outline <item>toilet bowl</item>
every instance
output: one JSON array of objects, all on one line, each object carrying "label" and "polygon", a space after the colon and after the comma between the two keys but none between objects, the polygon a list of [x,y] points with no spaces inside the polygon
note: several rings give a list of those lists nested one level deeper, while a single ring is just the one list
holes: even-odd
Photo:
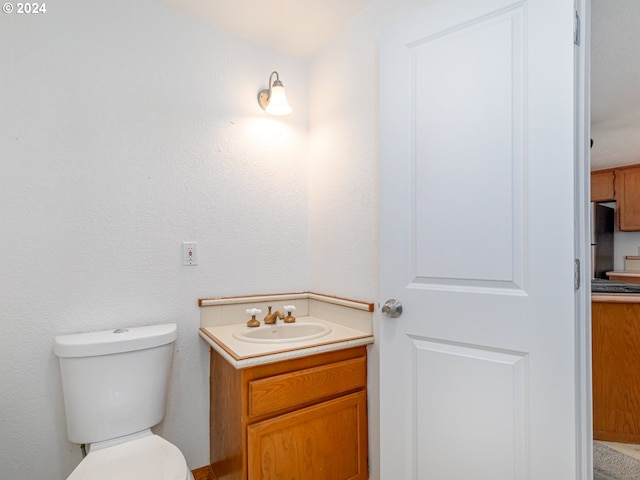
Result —
[{"label": "toilet bowl", "polygon": [[184,457],[178,448],[161,437],[148,430],[144,434],[117,444],[107,446],[91,445],[88,454],[66,480],[193,480],[194,478],[191,472],[188,468]]},{"label": "toilet bowl", "polygon": [[174,323],[59,336],[55,337],[54,352],[59,358],[68,437],[71,442],[89,446],[87,455],[69,476],[67,480],[194,480],[183,455],[177,447],[150,430],[164,418],[173,346],[177,336],[177,327]]}]

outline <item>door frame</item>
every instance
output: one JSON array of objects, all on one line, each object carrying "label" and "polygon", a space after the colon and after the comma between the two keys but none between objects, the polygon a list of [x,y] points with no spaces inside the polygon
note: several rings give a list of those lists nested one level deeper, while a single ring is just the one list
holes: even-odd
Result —
[{"label": "door frame", "polygon": [[591,357],[591,259],[588,244],[590,224],[590,86],[591,0],[575,0],[575,7],[580,23],[578,36],[579,44],[575,47],[574,68],[576,85],[575,138],[575,163],[574,192],[575,212],[574,216],[575,238],[575,258],[581,262],[578,271],[580,278],[579,287],[575,292],[576,348],[576,379],[579,390],[577,397],[576,413],[579,417],[576,422],[577,428],[576,434],[578,453],[577,477],[582,480],[593,479],[593,430]]}]

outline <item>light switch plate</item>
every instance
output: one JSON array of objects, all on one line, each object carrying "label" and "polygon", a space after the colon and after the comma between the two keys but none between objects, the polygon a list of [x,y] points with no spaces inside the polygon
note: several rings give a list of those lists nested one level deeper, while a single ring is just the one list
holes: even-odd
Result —
[{"label": "light switch plate", "polygon": [[193,266],[197,265],[197,242],[182,242],[183,266]]}]

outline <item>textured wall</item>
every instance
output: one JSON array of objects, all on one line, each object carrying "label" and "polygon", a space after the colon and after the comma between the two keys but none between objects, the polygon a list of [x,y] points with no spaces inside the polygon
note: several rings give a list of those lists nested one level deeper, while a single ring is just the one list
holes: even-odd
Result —
[{"label": "textured wall", "polygon": [[310,265],[310,289],[370,301],[377,295],[378,276],[378,121],[379,30],[381,26],[399,15],[409,12],[429,3],[434,0],[373,0],[332,42],[313,58],[310,67],[309,205],[310,223],[309,251]]},{"label": "textured wall", "polygon": [[[64,1],[48,3],[48,13],[37,16],[2,15],[0,19],[0,223],[0,319],[4,330],[0,337],[0,462],[3,478],[64,479],[80,460],[80,448],[67,442],[57,360],[51,349],[54,335],[165,322],[177,322],[180,334],[175,349],[167,419],[155,430],[182,449],[191,469],[208,463],[208,350],[196,334],[200,318],[196,299],[204,296],[301,290],[307,289],[308,267],[307,108],[308,64],[231,35],[147,1]],[[259,109],[255,97],[273,69],[279,70],[295,113],[284,119],[269,118]],[[181,266],[182,241],[198,241],[199,267]]]},{"label": "textured wall", "polygon": [[[378,226],[378,100],[379,50],[378,35],[380,27],[395,17],[427,4],[431,0],[373,0],[327,47],[312,60],[310,68],[310,107],[309,204],[310,226],[309,234],[310,290],[378,302],[378,228],[393,228],[393,226]],[[378,371],[378,343],[369,349],[369,399],[370,472],[372,480],[379,478]],[[374,316],[374,334],[378,333],[377,312]]]}]

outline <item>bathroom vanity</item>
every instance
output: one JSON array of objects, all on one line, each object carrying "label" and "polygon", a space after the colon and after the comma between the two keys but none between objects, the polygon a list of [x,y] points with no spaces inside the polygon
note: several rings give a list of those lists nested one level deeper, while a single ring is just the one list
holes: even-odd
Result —
[{"label": "bathroom vanity", "polygon": [[[371,330],[372,304],[307,293],[298,294],[201,300],[201,337],[210,345],[210,444],[211,466],[218,479],[248,480],[286,478],[303,478],[307,480],[359,480],[368,478],[367,379],[367,345],[373,342]],[[253,343],[240,340],[238,333],[249,327],[237,322],[238,315],[246,321],[245,308],[279,305],[283,301],[296,304],[298,322],[324,323],[330,326],[330,333],[310,340],[267,343]],[[220,313],[210,309],[215,306],[220,307]],[[226,323],[234,318],[237,323]],[[291,295],[301,296],[291,300]]]}]

